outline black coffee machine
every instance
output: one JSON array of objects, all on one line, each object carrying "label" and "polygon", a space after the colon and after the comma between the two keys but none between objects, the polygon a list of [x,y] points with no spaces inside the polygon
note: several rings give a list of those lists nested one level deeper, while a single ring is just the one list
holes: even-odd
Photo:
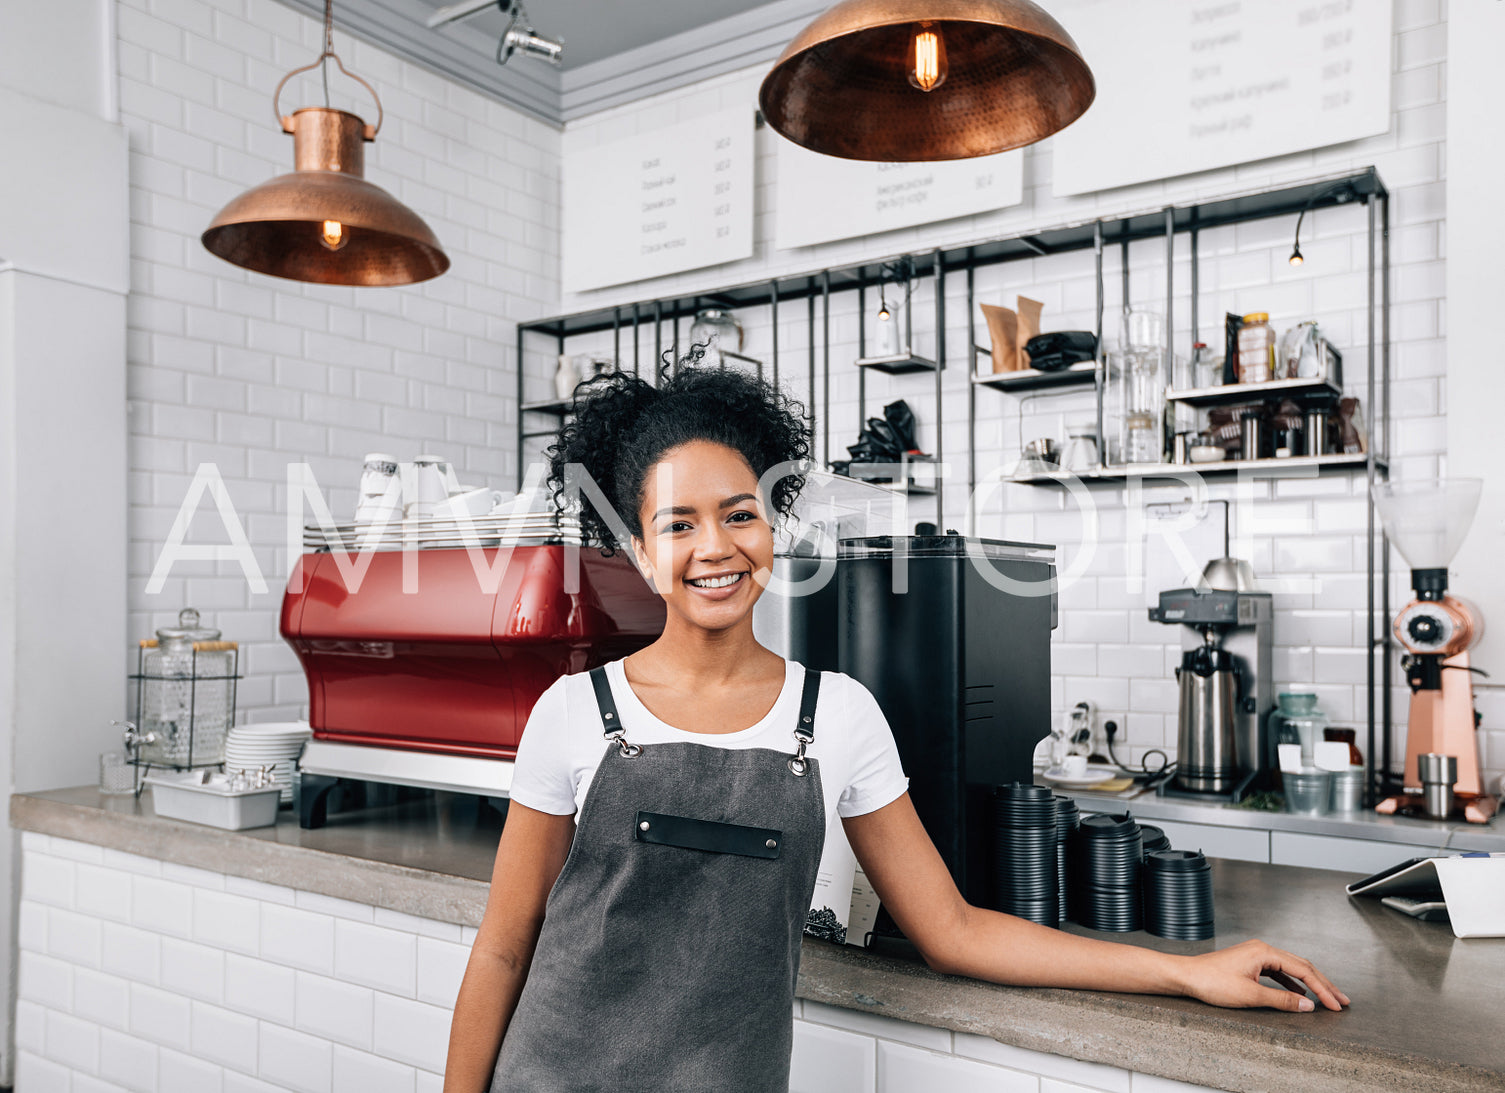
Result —
[{"label": "black coffee machine", "polygon": [[987,797],[996,784],[1032,780],[1032,757],[1037,743],[1050,732],[1050,633],[1058,621],[1054,546],[970,538],[952,534],[841,539],[836,570],[839,669],[864,684],[874,695],[892,728],[917,813],[967,900],[986,906],[989,886]]}]

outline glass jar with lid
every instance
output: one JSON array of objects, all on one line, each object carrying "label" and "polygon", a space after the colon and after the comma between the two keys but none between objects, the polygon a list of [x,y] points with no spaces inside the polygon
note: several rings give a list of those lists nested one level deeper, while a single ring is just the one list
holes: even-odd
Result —
[{"label": "glass jar with lid", "polygon": [[200,625],[200,614],[192,607],[181,610],[177,626],[157,629],[155,639],[144,639],[139,643],[137,682],[137,724],[141,740],[137,762],[177,768],[211,766],[223,763],[226,734],[233,723],[238,662],[238,643],[220,640],[221,630]]},{"label": "glass jar with lid", "polygon": [[1237,336],[1238,352],[1238,378],[1240,383],[1265,383],[1276,377],[1275,368],[1277,342],[1275,333],[1269,322],[1269,313],[1256,312],[1245,315]]},{"label": "glass jar with lid", "polygon": [[717,307],[707,307],[698,311],[689,333],[691,344],[705,346],[702,364],[709,367],[723,368],[723,352],[741,353],[743,338],[743,327],[728,309]]},{"label": "glass jar with lid", "polygon": [[1198,389],[1205,389],[1221,385],[1223,381],[1223,358],[1212,351],[1205,343],[1197,342],[1194,346],[1192,369],[1193,374],[1192,385]]}]

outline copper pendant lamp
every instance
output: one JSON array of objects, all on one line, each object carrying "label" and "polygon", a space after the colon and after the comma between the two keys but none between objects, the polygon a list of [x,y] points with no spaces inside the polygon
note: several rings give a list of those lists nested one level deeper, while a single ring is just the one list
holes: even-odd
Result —
[{"label": "copper pendant lamp", "polygon": [[[380,101],[370,84],[347,70],[332,49],[332,0],[325,0],[325,51],[311,64],[287,73],[274,92],[273,109],[284,131],[293,135],[295,170],[256,187],[233,199],[219,212],[201,238],[206,249],[232,263],[257,272],[307,282],[352,285],[398,285],[423,281],[444,273],[451,265],[432,231],[420,217],[381,188],[363,179],[364,142],[373,141],[384,118]],[[327,106],[327,60],[370,92],[379,111],[376,126],[366,125],[359,116]],[[320,66],[325,68],[326,106],[303,108],[283,117],[278,106],[282,89],[293,76]]]},{"label": "copper pendant lamp", "polygon": [[1095,82],[1074,41],[1053,18],[1029,0],[842,0],[805,27],[786,48],[760,86],[759,105],[768,125],[796,144],[830,156],[859,160],[895,162],[952,160],[992,154],[1035,143],[1070,124],[1085,112],[1095,98]]}]

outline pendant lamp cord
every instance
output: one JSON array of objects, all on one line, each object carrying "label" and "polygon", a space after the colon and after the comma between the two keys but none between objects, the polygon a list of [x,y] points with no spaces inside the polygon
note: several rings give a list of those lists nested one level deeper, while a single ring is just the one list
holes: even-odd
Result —
[{"label": "pendant lamp cord", "polygon": [[324,49],[320,59],[320,63],[325,107],[330,108],[328,64],[328,59],[333,53],[332,29],[333,31],[332,14],[333,0],[325,0],[325,32]]},{"label": "pendant lamp cord", "polygon": [[384,110],[376,90],[369,82],[347,69],[333,49],[333,0],[325,0],[325,30],[323,51],[314,62],[294,69],[281,78],[273,95],[273,111],[285,132],[292,133],[291,120],[282,116],[280,109],[280,95],[287,84],[294,76],[320,68],[323,79],[325,108],[330,108],[328,77],[328,62],[332,59],[343,74],[362,85],[373,98],[378,111],[376,124],[364,126],[363,136],[365,140],[373,140],[381,128],[384,118]]}]

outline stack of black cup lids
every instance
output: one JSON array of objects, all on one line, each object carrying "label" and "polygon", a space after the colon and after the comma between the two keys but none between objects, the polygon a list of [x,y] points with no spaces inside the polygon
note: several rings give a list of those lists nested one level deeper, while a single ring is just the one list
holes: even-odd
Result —
[{"label": "stack of black cup lids", "polygon": [[1055,928],[1059,920],[1059,893],[1057,873],[1057,808],[1054,796],[1048,788],[1017,782],[996,787],[992,797],[994,828],[994,909]]},{"label": "stack of black cup lids", "polygon": [[1069,869],[1072,920],[1082,925],[1097,930],[1125,932],[1141,929],[1143,922],[1141,874],[1142,864],[1142,839],[1139,825],[1127,813],[1120,816],[1107,814],[1091,815],[1080,822],[1070,854]]},{"label": "stack of black cup lids", "polygon": [[1164,850],[1150,853],[1144,862],[1144,899],[1146,927],[1150,933],[1163,938],[1179,940],[1205,940],[1214,937],[1214,918],[1210,866],[1201,851]]},{"label": "stack of black cup lids", "polygon": [[1065,921],[1069,920],[1067,871],[1068,867],[1068,848],[1080,821],[1080,813],[1073,798],[1057,795],[1055,799],[1057,810],[1057,869],[1059,920]]},{"label": "stack of black cup lids", "polygon": [[1158,851],[1171,849],[1171,843],[1164,830],[1156,826],[1147,824],[1141,824],[1142,852],[1145,858],[1150,854]]}]

